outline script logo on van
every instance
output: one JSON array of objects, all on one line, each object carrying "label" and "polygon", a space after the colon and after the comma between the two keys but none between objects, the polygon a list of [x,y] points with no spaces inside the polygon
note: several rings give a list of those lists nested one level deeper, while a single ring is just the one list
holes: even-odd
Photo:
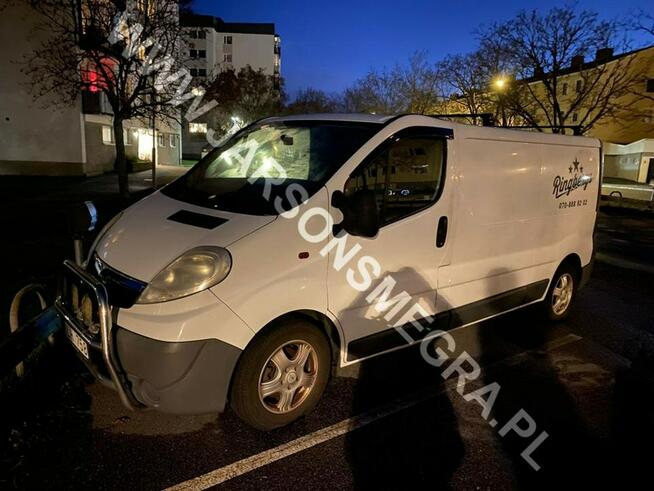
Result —
[{"label": "script logo on van", "polygon": [[576,157],[575,159],[568,169],[570,176],[556,176],[553,182],[553,194],[555,198],[570,195],[570,193],[581,187],[585,190],[590,182],[592,181],[592,176],[583,174],[583,164],[582,166]]}]

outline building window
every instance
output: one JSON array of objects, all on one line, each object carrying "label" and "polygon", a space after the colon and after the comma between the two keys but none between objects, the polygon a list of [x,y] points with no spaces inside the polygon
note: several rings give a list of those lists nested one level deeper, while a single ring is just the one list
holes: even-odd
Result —
[{"label": "building window", "polygon": [[177,147],[177,135],[175,134],[171,134],[169,140],[170,147],[175,148]]},{"label": "building window", "polygon": [[111,145],[115,144],[113,130],[111,126],[103,125],[102,128],[102,138],[103,144],[110,145]]},{"label": "building window", "polygon": [[577,80],[576,85],[576,92],[578,92],[578,93],[582,91],[582,84],[583,86],[582,80]]},{"label": "building window", "polygon": [[224,36],[224,44],[228,44],[231,45],[232,43],[232,36]]},{"label": "building window", "polygon": [[646,88],[646,92],[650,93],[654,93],[654,79],[648,79],[647,82]]},{"label": "building window", "polygon": [[206,50],[199,50],[198,53],[198,57],[201,58],[206,58]]},{"label": "building window", "polygon": [[198,39],[206,39],[206,31],[202,29],[200,29],[197,34]]},{"label": "building window", "polygon": [[573,113],[572,116],[572,120],[573,122],[577,122],[578,120],[578,115],[577,113]]},{"label": "building window", "polygon": [[159,132],[158,135],[158,145],[161,147],[165,146],[165,136],[163,133]]},{"label": "building window", "polygon": [[127,145],[133,145],[136,141],[135,135],[136,131],[137,130],[129,128],[123,130],[124,140],[124,144]]},{"label": "building window", "polygon": [[206,77],[207,75],[207,70],[205,69],[198,69],[198,76],[202,77]]},{"label": "building window", "polygon": [[232,54],[224,54],[224,62],[229,63],[233,62],[232,61]]},{"label": "building window", "polygon": [[207,132],[207,123],[196,123],[190,122],[189,125],[189,133],[194,134],[206,134]]},{"label": "building window", "polygon": [[198,38],[198,34],[196,30],[190,30],[188,33],[190,38],[192,39],[196,39]]},{"label": "building window", "polygon": [[190,52],[190,57],[193,58],[197,58],[197,50],[193,49],[191,49]]},{"label": "building window", "polygon": [[196,76],[198,75],[198,69],[194,68],[191,68],[190,71],[191,76],[195,77]]},{"label": "building window", "polygon": [[567,83],[563,83],[562,88],[562,95],[567,95],[568,89],[568,85]]}]

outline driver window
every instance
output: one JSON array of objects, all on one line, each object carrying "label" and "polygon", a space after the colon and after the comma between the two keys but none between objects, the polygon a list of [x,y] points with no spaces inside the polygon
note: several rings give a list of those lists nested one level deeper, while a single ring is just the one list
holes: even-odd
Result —
[{"label": "driver window", "polygon": [[344,193],[348,197],[357,191],[366,189],[375,191],[380,219],[382,225],[398,220],[430,205],[436,200],[440,189],[443,171],[445,140],[441,138],[429,137],[406,137],[392,143],[378,153],[356,171],[346,182]]}]

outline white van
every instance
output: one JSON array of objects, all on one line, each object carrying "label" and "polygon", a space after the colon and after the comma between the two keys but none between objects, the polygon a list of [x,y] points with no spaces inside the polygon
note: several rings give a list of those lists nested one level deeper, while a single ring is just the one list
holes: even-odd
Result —
[{"label": "white van", "polygon": [[600,142],[594,139],[463,125],[423,116],[311,115],[264,119],[241,130],[224,145],[213,150],[181,178],[122,212],[99,234],[83,269],[67,261],[56,306],[65,320],[67,334],[81,357],[99,379],[114,388],[129,408],[147,407],[174,413],[222,412],[228,402],[237,414],[256,428],[269,429],[287,424],[309,411],[318,401],[334,366],[343,366],[421,342],[432,334],[457,328],[539,301],[554,321],[567,316],[576,292],[588,278],[593,256],[593,236],[600,181]]}]

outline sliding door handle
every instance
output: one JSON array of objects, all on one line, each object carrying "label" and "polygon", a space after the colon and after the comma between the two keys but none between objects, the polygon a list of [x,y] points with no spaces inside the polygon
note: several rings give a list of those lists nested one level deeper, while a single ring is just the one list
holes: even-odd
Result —
[{"label": "sliding door handle", "polygon": [[448,219],[446,216],[442,216],[439,220],[438,224],[436,240],[436,245],[438,248],[442,248],[446,241],[448,229]]}]

